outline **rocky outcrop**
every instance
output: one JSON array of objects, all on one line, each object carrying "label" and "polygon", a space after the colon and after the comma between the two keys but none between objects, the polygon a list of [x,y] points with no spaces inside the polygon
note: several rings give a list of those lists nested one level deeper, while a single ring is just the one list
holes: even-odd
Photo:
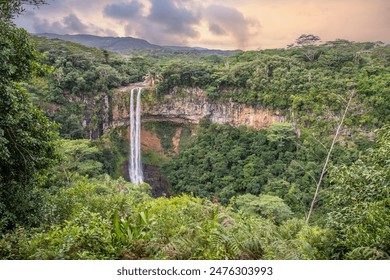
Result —
[{"label": "rocky outcrop", "polygon": [[154,151],[158,153],[163,154],[164,152],[163,147],[162,149],[161,141],[156,133],[154,133],[151,131],[144,129],[142,129],[141,132],[141,149],[144,151]]},{"label": "rocky outcrop", "polygon": [[[156,102],[153,104],[144,102],[142,108],[142,122],[159,121],[167,121],[181,123],[190,123],[199,124],[202,119],[206,118],[213,123],[224,124],[229,124],[235,127],[242,126],[252,127],[256,129],[267,128],[274,122],[285,122],[285,117],[280,115],[280,111],[273,111],[259,107],[237,103],[230,101],[220,101],[216,102],[210,99],[205,95],[204,91],[198,88],[190,88],[179,91],[174,89],[170,94],[165,96],[163,101]],[[105,124],[103,130],[105,130],[111,127],[122,126],[128,125],[129,113],[126,104],[128,104],[128,97],[131,87],[125,87],[118,90],[113,99],[112,117],[112,121]]]},{"label": "rocky outcrop", "polygon": [[182,129],[180,126],[178,129],[177,127],[174,137],[172,138],[173,148],[173,153],[177,155],[178,154],[179,154],[180,143],[181,139]]},{"label": "rocky outcrop", "polygon": [[212,123],[225,124],[229,124],[235,127],[242,126],[252,127],[258,129],[269,127],[274,122],[284,122],[285,118],[280,116],[280,112],[272,112],[268,109],[248,105],[240,104],[230,101],[225,101],[215,102],[206,97],[203,91],[199,89],[186,89],[184,94],[174,91],[169,95],[166,96],[163,102],[144,108],[143,112],[145,121],[150,120],[164,120],[176,122],[188,122],[198,124],[204,118],[208,118]]},{"label": "rocky outcrop", "polygon": [[[164,152],[163,148],[161,144],[161,140],[159,138],[157,134],[152,131],[142,128],[141,131],[141,147],[142,151],[154,151],[158,153],[163,154]],[[130,141],[130,128],[128,127],[125,134],[124,134],[127,141]]]}]

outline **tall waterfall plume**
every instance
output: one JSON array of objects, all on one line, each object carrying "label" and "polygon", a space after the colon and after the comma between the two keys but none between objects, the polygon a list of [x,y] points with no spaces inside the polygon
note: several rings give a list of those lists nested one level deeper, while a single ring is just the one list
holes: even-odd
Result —
[{"label": "tall waterfall plume", "polygon": [[[139,184],[143,183],[143,176],[141,160],[141,88],[132,88],[130,96],[130,144],[129,163],[129,167],[128,169],[129,173],[130,181],[135,184]],[[136,101],[134,105],[134,93],[136,89],[137,91]]]}]

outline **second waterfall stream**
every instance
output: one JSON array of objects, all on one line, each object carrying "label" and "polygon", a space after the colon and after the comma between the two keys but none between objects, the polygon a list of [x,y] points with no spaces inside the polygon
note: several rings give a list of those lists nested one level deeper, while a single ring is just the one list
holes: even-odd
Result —
[{"label": "second waterfall stream", "polygon": [[[139,184],[143,183],[143,176],[141,158],[141,92],[142,88],[132,88],[130,95],[130,145],[129,162],[128,169],[129,173],[130,181],[135,184]],[[135,96],[134,95],[135,92],[137,92],[135,103],[134,100]]]}]

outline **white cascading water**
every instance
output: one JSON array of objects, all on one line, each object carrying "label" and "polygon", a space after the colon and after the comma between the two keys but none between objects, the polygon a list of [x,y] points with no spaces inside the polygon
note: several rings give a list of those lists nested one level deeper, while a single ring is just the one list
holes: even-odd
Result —
[{"label": "white cascading water", "polygon": [[[143,183],[143,176],[141,160],[141,88],[132,88],[130,96],[130,143],[129,166],[128,170],[129,172],[130,181],[135,184],[139,184]],[[134,104],[134,91],[137,90],[136,104]]]}]

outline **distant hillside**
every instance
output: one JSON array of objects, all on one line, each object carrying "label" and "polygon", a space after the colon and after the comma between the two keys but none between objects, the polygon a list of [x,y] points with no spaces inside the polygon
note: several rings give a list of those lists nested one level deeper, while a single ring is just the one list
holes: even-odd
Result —
[{"label": "distant hillside", "polygon": [[36,35],[40,36],[44,36],[48,38],[56,38],[92,47],[104,49],[124,54],[139,50],[146,49],[152,50],[171,51],[177,51],[182,52],[189,51],[193,51],[206,54],[212,54],[227,55],[231,54],[237,51],[228,51],[211,49],[195,47],[177,46],[163,46],[152,44],[145,40],[131,37],[103,37],[92,35],[83,34],[71,35],[63,35],[51,33],[41,33]]}]

